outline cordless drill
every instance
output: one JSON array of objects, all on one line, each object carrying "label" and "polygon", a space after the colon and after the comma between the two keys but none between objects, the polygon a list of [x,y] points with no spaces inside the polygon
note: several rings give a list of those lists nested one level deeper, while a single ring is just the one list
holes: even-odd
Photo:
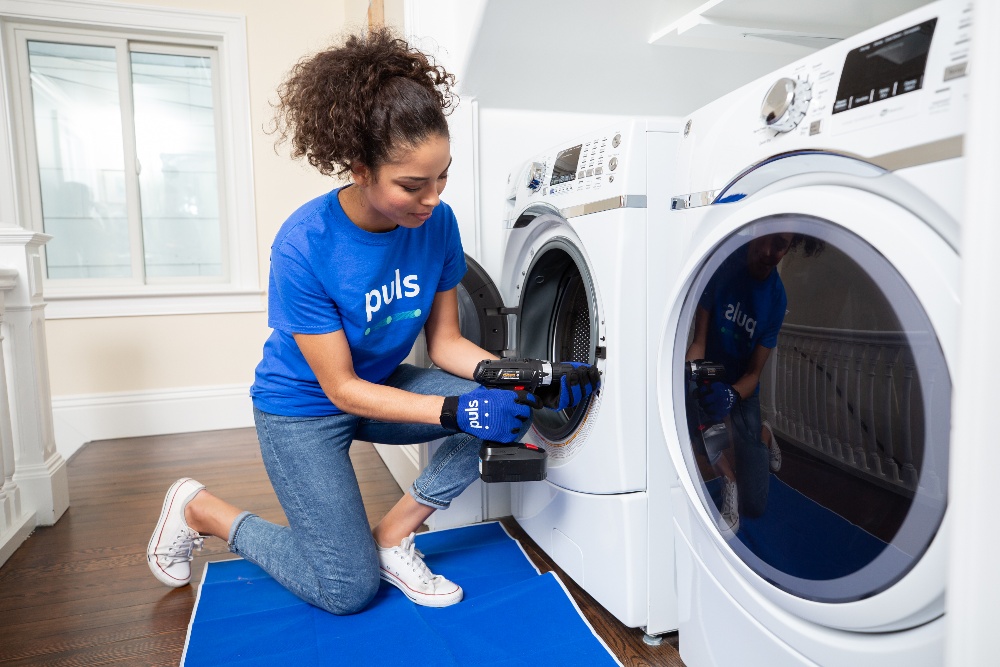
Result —
[{"label": "cordless drill", "polygon": [[725,368],[723,364],[701,359],[686,362],[688,379],[706,387],[716,380],[723,381],[725,374]]},{"label": "cordless drill", "polygon": [[[696,400],[688,407],[692,412],[689,420],[702,438],[706,453],[713,463],[729,445],[729,439],[727,429],[724,421],[713,422],[697,404]],[[687,379],[699,386],[699,390],[707,390],[714,381],[724,381],[725,373],[725,368],[723,364],[700,359],[685,363]]]},{"label": "cordless drill", "polygon": [[[547,451],[529,443],[501,443],[493,441],[484,441],[480,451],[480,477],[486,483],[501,482],[539,481],[546,479],[546,474]],[[472,379],[486,387],[513,390],[523,390],[534,393],[541,387],[559,383],[563,375],[573,369],[569,364],[557,363],[534,359],[482,360],[476,368]]]}]

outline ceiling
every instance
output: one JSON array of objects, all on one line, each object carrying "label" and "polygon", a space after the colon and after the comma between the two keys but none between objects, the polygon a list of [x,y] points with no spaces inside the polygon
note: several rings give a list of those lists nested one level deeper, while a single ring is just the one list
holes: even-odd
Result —
[{"label": "ceiling", "polygon": [[481,22],[470,44],[459,92],[475,96],[483,107],[617,114],[682,116],[743,85],[829,44],[924,4],[930,0],[794,0],[618,0],[489,0],[483,9]]}]

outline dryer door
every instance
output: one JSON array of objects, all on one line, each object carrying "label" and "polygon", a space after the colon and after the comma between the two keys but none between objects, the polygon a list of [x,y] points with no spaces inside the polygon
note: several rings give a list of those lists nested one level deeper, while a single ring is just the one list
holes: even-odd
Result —
[{"label": "dryer door", "polygon": [[802,616],[830,626],[856,630],[888,630],[923,623],[943,612],[944,543],[939,538],[946,509],[952,383],[946,356],[954,353],[958,259],[955,251],[914,214],[874,194],[833,187],[808,187],[769,195],[747,205],[717,205],[707,218],[716,230],[703,242],[679,306],[670,345],[673,408],[688,490],[733,565],[757,591]]},{"label": "dryer door", "polygon": [[497,356],[502,356],[506,346],[508,330],[507,323],[507,312],[504,308],[502,298],[496,286],[485,270],[470,256],[466,253],[467,272],[457,289],[460,328],[462,336]]}]

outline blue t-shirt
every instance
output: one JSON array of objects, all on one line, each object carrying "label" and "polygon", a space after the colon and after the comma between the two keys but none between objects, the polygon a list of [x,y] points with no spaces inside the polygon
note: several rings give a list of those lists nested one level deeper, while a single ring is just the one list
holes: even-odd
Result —
[{"label": "blue t-shirt", "polygon": [[777,270],[773,270],[762,280],[753,279],[747,267],[748,246],[744,245],[727,258],[711,278],[698,304],[709,313],[709,324],[706,340],[705,359],[724,364],[726,381],[731,385],[745,374],[752,352],[758,344],[766,348],[775,348],[787,306],[786,293]]},{"label": "blue t-shirt", "polygon": [[338,198],[340,187],[303,205],[283,224],[272,245],[268,301],[268,325],[274,330],[264,345],[262,361],[258,364],[251,392],[254,406],[265,412],[289,416],[323,416],[343,412],[328,399],[291,334],[323,334],[343,329],[351,350],[354,369],[359,378],[381,384],[408,355],[427,318],[437,292],[450,290],[460,283],[467,269],[455,215],[447,204],[440,203],[426,222],[418,228],[398,227],[390,232],[374,233],[360,229],[345,215]]}]

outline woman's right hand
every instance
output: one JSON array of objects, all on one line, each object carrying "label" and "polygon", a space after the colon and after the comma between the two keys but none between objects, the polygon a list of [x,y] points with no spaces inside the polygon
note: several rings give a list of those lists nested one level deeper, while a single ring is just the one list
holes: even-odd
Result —
[{"label": "woman's right hand", "polygon": [[446,397],[442,409],[440,422],[443,426],[452,430],[465,432],[481,439],[506,443],[516,440],[524,425],[531,417],[531,409],[539,407],[539,400],[530,392],[480,387],[462,395]]},{"label": "woman's right hand", "polygon": [[733,387],[728,384],[716,381],[709,386],[700,388],[698,399],[708,416],[715,421],[722,421],[731,411],[739,396]]},{"label": "woman's right hand", "polygon": [[597,391],[601,385],[601,375],[596,366],[578,362],[561,362],[553,364],[553,374],[560,379],[557,384],[541,387],[537,391],[540,399],[545,407],[557,411],[565,410],[574,407]]}]

